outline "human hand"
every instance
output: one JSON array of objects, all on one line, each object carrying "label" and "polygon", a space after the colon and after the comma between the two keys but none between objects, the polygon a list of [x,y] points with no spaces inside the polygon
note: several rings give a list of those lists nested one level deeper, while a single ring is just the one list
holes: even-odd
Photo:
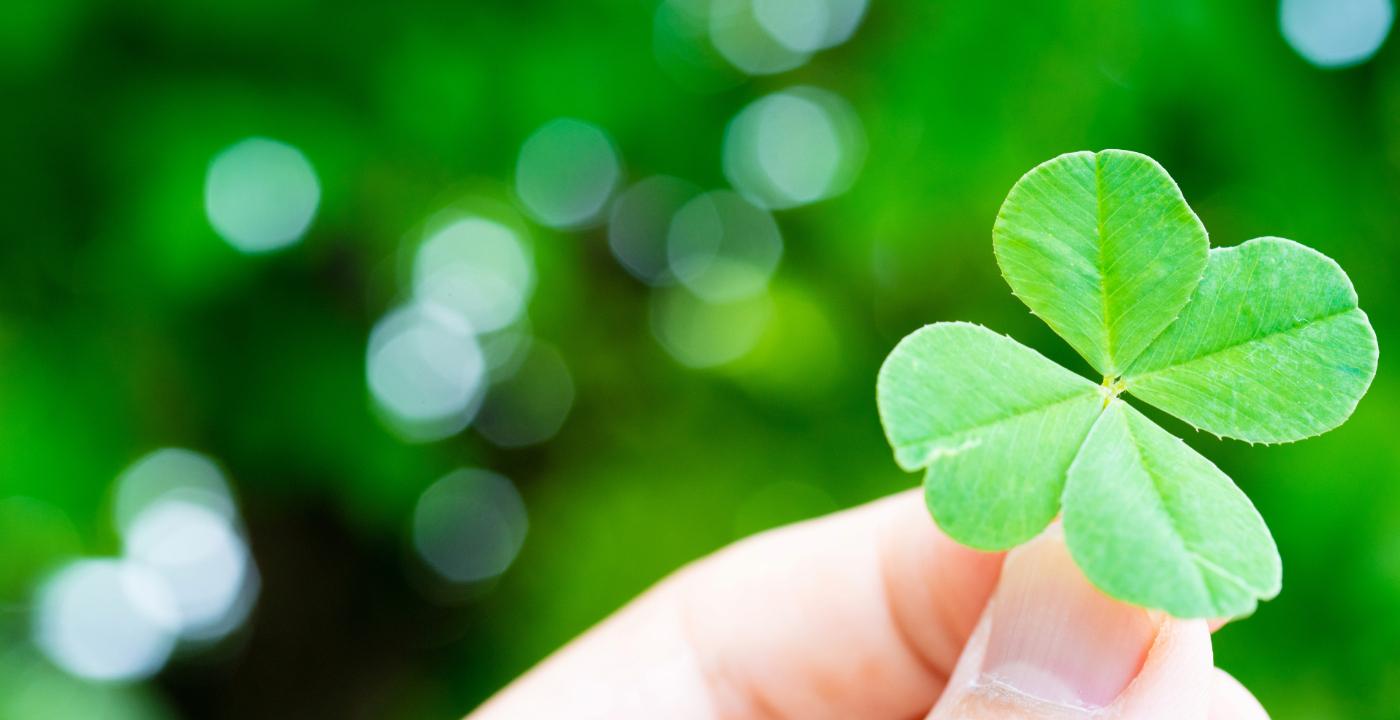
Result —
[{"label": "human hand", "polygon": [[1057,526],[1008,554],[982,554],[949,541],[930,521],[918,492],[900,494],[852,510],[764,533],[733,545],[680,570],[530,671],[470,716],[470,720],[564,717],[570,718],[897,719],[927,717],[933,720],[1113,718],[1139,720],[1267,720],[1267,715],[1246,689],[1214,665],[1207,621],[1180,620],[1113,601],[1092,588],[1069,556]]}]

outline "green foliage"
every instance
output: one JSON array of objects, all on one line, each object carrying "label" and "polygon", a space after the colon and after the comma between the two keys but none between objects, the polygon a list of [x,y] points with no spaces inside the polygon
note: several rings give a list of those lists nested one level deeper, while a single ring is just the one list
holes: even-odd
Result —
[{"label": "green foliage", "polygon": [[164,720],[175,717],[155,695],[144,687],[110,683],[92,683],[67,675],[24,645],[21,639],[0,632],[0,720],[28,720],[34,718],[103,718],[107,720]]},{"label": "green foliage", "polygon": [[1030,171],[1013,187],[998,216],[993,234],[997,260],[1014,293],[1105,376],[1101,386],[1074,374],[1013,340],[962,322],[924,326],[900,342],[881,367],[876,390],[881,417],[897,461],[906,470],[926,469],[925,492],[933,517],[950,536],[975,548],[1004,550],[1034,536],[1062,510],[1068,547],[1087,576],[1111,596],[1183,617],[1218,617],[1246,614],[1281,588],[1281,566],[1273,539],[1251,502],[1215,465],[1131,407],[1119,395],[1126,391],[1211,433],[1257,442],[1285,442],[1325,432],[1348,418],[1375,375],[1378,351],[1374,333],[1343,270],[1320,253],[1279,237],[1256,239],[1233,248],[1209,250],[1206,232],[1165,170],[1147,156],[1118,150],[1065,154]]}]

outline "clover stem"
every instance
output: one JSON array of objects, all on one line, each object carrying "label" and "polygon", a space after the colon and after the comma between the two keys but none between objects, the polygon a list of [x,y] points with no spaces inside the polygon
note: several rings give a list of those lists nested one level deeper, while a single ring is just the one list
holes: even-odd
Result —
[{"label": "clover stem", "polygon": [[1126,388],[1126,384],[1120,376],[1110,376],[1106,375],[1102,381],[1100,389],[1104,398],[1103,407],[1106,408],[1112,400],[1118,397]]}]

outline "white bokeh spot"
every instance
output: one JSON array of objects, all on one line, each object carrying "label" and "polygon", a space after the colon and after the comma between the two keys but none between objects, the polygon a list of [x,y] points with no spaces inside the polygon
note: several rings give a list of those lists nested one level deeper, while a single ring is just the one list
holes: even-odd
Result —
[{"label": "white bokeh spot", "polygon": [[508,326],[521,316],[533,289],[534,277],[531,256],[514,230],[494,221],[477,217],[467,217],[450,223],[428,236],[416,252],[413,268],[413,296],[420,303],[434,305],[458,315],[477,332],[489,332]]},{"label": "white bokeh spot", "polygon": [[310,227],[320,201],[320,186],[311,164],[299,150],[282,142],[260,137],[250,137],[223,150],[212,160],[206,176],[204,197],[207,217],[217,234],[239,251],[252,254],[277,250],[297,242]]},{"label": "white bokeh spot", "polygon": [[1324,68],[1341,68],[1360,64],[1371,58],[1383,44],[1392,26],[1394,18],[1393,0],[1280,0],[1279,21],[1283,37],[1297,53],[1312,64]]},{"label": "white bokeh spot", "polygon": [[864,162],[865,140],[863,129],[848,103],[833,93],[809,86],[799,86],[760,98],[740,111],[726,129],[723,152],[723,165],[726,178],[747,198],[764,207],[779,209],[805,205],[838,195],[850,187]]},{"label": "white bokeh spot", "polygon": [[600,215],[621,178],[621,166],[616,148],[607,134],[595,125],[573,118],[558,118],[540,127],[522,144],[516,168],[516,193],[527,212],[543,225],[558,228],[572,228],[589,224]]},{"label": "white bokeh spot", "polygon": [[455,315],[430,305],[411,304],[391,312],[377,323],[371,333],[367,354],[367,382],[372,396],[391,426],[408,440],[419,441],[437,440],[455,434],[469,423],[478,405],[486,373],[486,362],[473,329]]},{"label": "white bokeh spot", "polygon": [[84,560],[71,563],[44,582],[36,597],[33,635],[36,645],[56,665],[72,675],[96,681],[133,681],[152,676],[164,666],[173,650],[179,623],[175,600],[162,577],[139,564],[122,560]]},{"label": "white bokeh spot", "polygon": [[411,534],[414,547],[426,564],[445,580],[455,583],[477,582],[491,579],[503,573],[514,561],[524,541],[528,528],[528,521],[524,502],[510,481],[501,475],[481,469],[460,469],[449,474],[429,487],[418,500],[413,516]]},{"label": "white bokeh spot", "polygon": [[178,631],[183,638],[202,640],[216,639],[230,631],[241,620],[239,602],[250,577],[251,561],[245,542],[226,518],[202,506],[179,500],[164,500],[151,505],[135,520],[124,544],[125,557],[160,576],[171,593],[178,616]]},{"label": "white bokeh spot", "polygon": [[676,279],[698,297],[713,303],[722,303],[756,295],[763,292],[780,261],[783,250],[782,238],[776,222],[767,211],[757,207],[734,192],[721,190],[706,193],[693,199],[680,208],[673,217],[667,235],[668,258],[671,270]]}]

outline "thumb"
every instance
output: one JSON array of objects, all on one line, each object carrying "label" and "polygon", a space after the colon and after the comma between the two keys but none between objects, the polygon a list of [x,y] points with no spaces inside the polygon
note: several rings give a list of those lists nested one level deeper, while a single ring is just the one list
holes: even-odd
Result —
[{"label": "thumb", "polygon": [[[1008,554],[997,589],[961,656],[947,688],[929,720],[979,720],[983,718],[1048,720],[1111,719],[1156,720],[1267,720],[1245,690],[1213,667],[1210,634],[1205,620],[1181,620],[1112,600],[1091,585],[1069,555],[1060,527],[1054,526],[1037,538]],[[1217,711],[1228,701],[1228,715]]]}]

